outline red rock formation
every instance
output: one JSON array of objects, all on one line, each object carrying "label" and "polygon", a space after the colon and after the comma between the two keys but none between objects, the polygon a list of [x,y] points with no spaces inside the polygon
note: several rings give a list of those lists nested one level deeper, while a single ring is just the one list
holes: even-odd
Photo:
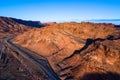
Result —
[{"label": "red rock formation", "polygon": [[[49,61],[52,67],[62,80],[66,79],[67,80],[81,80],[79,79],[86,80],[84,77],[84,76],[91,73],[106,74],[109,72],[118,73],[120,74],[120,45],[119,47],[120,41],[120,30],[115,28],[113,24],[99,24],[87,23],[84,22],[80,23],[65,23],[57,24],[39,29],[33,29],[23,34],[18,36],[13,42],[29,49],[36,52],[41,55],[45,56]],[[110,77],[99,76],[101,80],[105,80],[110,79]],[[115,78],[114,77],[113,75],[111,79]],[[98,80],[96,79],[89,79],[92,80]]]},{"label": "red rock formation", "polygon": [[50,26],[56,24],[56,22],[46,22],[42,24],[45,26]]}]

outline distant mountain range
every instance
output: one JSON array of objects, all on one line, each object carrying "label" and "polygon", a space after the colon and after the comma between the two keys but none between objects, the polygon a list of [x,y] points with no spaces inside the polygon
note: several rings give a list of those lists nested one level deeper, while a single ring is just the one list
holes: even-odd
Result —
[{"label": "distant mountain range", "polygon": [[90,21],[120,21],[120,19],[93,19],[91,20],[87,20]]},{"label": "distant mountain range", "polygon": [[87,22],[100,23],[111,23],[116,25],[120,25],[120,19],[93,19],[91,20],[85,20],[83,21]]}]

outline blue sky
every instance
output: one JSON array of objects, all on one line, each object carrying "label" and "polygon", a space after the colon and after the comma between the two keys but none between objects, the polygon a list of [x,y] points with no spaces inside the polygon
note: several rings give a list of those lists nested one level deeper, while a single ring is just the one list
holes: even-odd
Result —
[{"label": "blue sky", "polygon": [[17,18],[29,20],[38,20],[43,22],[52,21],[76,21],[81,20],[98,19],[116,19],[120,18],[120,0],[0,0],[0,16],[4,16]]}]

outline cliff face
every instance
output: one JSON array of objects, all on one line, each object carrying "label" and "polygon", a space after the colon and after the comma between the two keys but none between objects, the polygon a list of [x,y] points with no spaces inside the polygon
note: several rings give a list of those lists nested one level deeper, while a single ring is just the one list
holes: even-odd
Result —
[{"label": "cliff face", "polygon": [[[115,28],[114,25],[110,24],[99,24],[87,23],[81,22],[83,23],[77,23],[73,22],[71,23],[65,23],[57,24],[39,29],[33,29],[23,34],[18,36],[13,42],[16,44],[20,45],[29,49],[36,52],[37,53],[44,56],[49,60],[50,64],[55,71],[60,77],[60,78],[64,80],[65,79],[84,80],[90,80],[88,79],[84,79],[84,77],[86,74],[93,73],[97,73],[101,76],[97,76],[101,78],[100,80],[105,80],[111,77],[105,77],[103,76],[101,77],[102,74],[106,74],[107,72],[111,72],[120,73],[120,48],[119,43],[120,45],[120,30]],[[90,79],[93,80],[95,79]]]},{"label": "cliff face", "polygon": [[44,26],[44,24],[43,24],[39,21],[32,21],[28,20],[30,21],[18,19],[13,18],[9,18],[18,23],[26,26],[39,28]]},{"label": "cliff face", "polygon": [[34,21],[27,21],[13,18],[4,17],[0,17],[0,33],[10,33],[14,34],[19,33],[23,33],[25,31],[29,30],[31,28],[36,27],[39,28],[37,27],[42,27],[43,26],[40,22]]}]

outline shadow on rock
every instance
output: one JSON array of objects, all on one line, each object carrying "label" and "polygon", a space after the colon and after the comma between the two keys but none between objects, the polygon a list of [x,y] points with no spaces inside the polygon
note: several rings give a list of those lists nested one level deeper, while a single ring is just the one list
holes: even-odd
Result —
[{"label": "shadow on rock", "polygon": [[98,73],[89,73],[84,75],[80,80],[120,80],[120,74],[115,73],[111,72],[106,72],[108,73],[100,73],[102,74]]}]

